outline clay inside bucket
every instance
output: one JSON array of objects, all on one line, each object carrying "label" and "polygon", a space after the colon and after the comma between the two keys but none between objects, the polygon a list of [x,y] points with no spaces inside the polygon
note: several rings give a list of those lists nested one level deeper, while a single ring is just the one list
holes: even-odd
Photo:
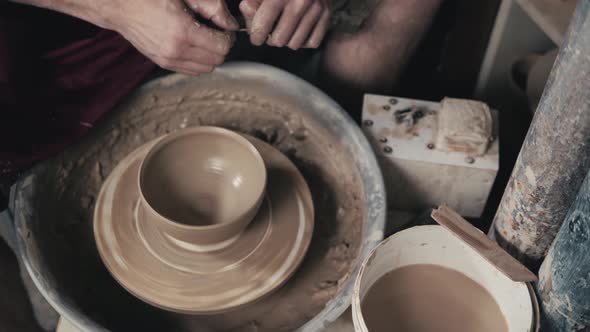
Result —
[{"label": "clay inside bucket", "polygon": [[[355,291],[352,302],[352,314],[356,332],[377,332],[385,330],[416,331],[465,331],[524,332],[533,330],[533,308],[528,287],[525,283],[512,281],[471,247],[459,239],[450,231],[438,225],[428,225],[414,227],[398,232],[380,243],[365,261],[355,282]],[[407,293],[401,296],[408,300],[403,309],[396,312],[392,312],[384,318],[387,311],[396,309],[390,302],[397,302],[401,295],[400,291]],[[383,294],[389,293],[391,297],[376,298],[373,287],[382,288],[384,284],[390,288],[381,292]],[[382,310],[369,310],[375,307],[375,300],[384,300],[391,305],[381,304]],[[388,278],[404,268],[406,272],[396,276],[393,280]],[[403,319],[395,320],[396,315],[400,315],[403,310],[407,311]],[[390,326],[383,326],[388,320],[392,322]],[[444,309],[439,308],[446,302],[448,303]]]},{"label": "clay inside bucket", "polygon": [[[83,143],[69,149],[66,153],[36,169],[35,188],[30,199],[30,209],[37,217],[31,225],[29,241],[35,241],[49,277],[54,277],[60,293],[87,316],[113,331],[141,330],[146,331],[206,331],[205,325],[216,331],[291,331],[305,323],[324,308],[350,276],[361,245],[363,225],[366,221],[364,194],[360,175],[348,151],[328,132],[311,119],[303,116],[298,110],[302,105],[285,97],[270,94],[270,83],[261,80],[259,84],[230,80],[214,73],[206,86],[188,84],[170,87],[174,82],[164,80],[150,92],[137,95],[106,120]],[[303,264],[291,279],[275,293],[248,307],[229,313],[208,317],[196,317],[166,312],[144,303],[126,292],[109,274],[98,257],[92,232],[92,218],[94,201],[102,183],[117,163],[133,150],[149,140],[178,129],[198,125],[216,125],[250,134],[270,143],[288,156],[302,172],[311,190],[316,216],[312,242]]]},{"label": "clay inside bucket", "polygon": [[489,292],[479,284],[458,271],[432,264],[413,264],[391,270],[373,284],[362,301],[361,307],[364,321],[370,332],[390,332],[392,328],[402,331],[411,332],[420,331],[459,332],[463,331],[498,332],[508,332],[507,324],[499,306]]}]

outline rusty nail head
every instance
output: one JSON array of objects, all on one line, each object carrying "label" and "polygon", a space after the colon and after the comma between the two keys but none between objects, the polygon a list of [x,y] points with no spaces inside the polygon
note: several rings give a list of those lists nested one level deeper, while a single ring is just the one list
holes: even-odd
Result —
[{"label": "rusty nail head", "polygon": [[391,105],[395,105],[399,102],[398,101],[396,98],[391,98],[390,97],[389,102]]},{"label": "rusty nail head", "polygon": [[382,108],[386,111],[392,110],[390,109],[392,108],[388,105],[384,105]]},{"label": "rusty nail head", "polygon": [[363,122],[365,126],[371,126],[373,125],[373,121],[371,120],[366,120]]},{"label": "rusty nail head", "polygon": [[389,146],[385,146],[383,150],[384,152],[389,154],[393,152],[393,149]]},{"label": "rusty nail head", "polygon": [[475,160],[473,157],[467,157],[466,160],[467,163],[472,164],[476,161]]}]

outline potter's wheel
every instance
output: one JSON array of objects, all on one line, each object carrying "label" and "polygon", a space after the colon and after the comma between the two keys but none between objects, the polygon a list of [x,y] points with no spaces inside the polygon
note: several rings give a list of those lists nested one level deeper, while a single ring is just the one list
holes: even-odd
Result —
[{"label": "potter's wheel", "polygon": [[[173,75],[157,79],[139,89],[98,125],[89,136],[52,160],[40,164],[17,183],[11,196],[11,210],[14,214],[20,255],[35,284],[59,313],[84,331],[172,331],[185,332],[258,330],[265,331],[294,330],[308,332],[322,331],[328,322],[334,320],[349,306],[354,278],[362,260],[381,239],[385,223],[385,202],[383,180],[372,150],[362,133],[333,101],[307,83],[281,70],[254,63],[233,63],[217,68],[214,73],[197,77]],[[172,313],[146,304],[122,288],[112,277],[98,255],[92,230],[93,208],[102,184],[117,165],[129,154],[148,141],[183,128],[201,125],[222,126],[260,138],[285,154],[299,169],[309,186],[313,199],[315,217],[313,238],[306,257],[296,272],[284,285],[255,303],[224,314],[196,317]]]},{"label": "potter's wheel", "polygon": [[145,144],[123,159],[106,180],[97,199],[94,223],[94,231],[98,249],[103,261],[116,280],[131,293],[150,304],[172,311],[195,314],[207,314],[230,310],[261,298],[281,285],[290,277],[302,261],[310,242],[313,228],[313,206],[307,184],[295,166],[277,150],[258,139],[247,137],[261,154],[268,173],[267,194],[256,217],[241,235],[227,247],[208,249],[170,237],[149,221],[138,206],[142,204],[136,182],[142,160],[157,140]]}]

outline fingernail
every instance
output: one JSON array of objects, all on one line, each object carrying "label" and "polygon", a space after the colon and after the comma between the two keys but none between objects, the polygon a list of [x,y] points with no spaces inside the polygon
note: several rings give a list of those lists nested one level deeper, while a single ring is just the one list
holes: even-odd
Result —
[{"label": "fingernail", "polygon": [[259,31],[258,33],[254,27],[252,27],[250,31],[250,37],[252,44],[258,46],[262,45],[265,41],[262,34]]},{"label": "fingernail", "polygon": [[284,47],[286,43],[287,42],[283,42],[277,37],[276,39],[271,37],[270,40],[272,40],[272,42],[275,46],[280,47]]},{"label": "fingernail", "polygon": [[236,19],[232,16],[229,16],[226,23],[228,23],[227,24],[231,30],[238,30],[240,26]]},{"label": "fingernail", "polygon": [[251,40],[252,44],[256,45],[257,46],[261,46],[264,42],[257,38],[252,37]]},{"label": "fingernail", "polygon": [[241,2],[239,6],[244,15],[250,16],[250,17],[255,15],[257,8],[252,7],[250,3],[244,1],[242,2]]}]

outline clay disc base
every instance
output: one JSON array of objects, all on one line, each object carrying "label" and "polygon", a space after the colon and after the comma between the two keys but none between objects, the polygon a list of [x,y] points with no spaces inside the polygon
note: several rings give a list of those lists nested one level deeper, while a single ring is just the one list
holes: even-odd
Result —
[{"label": "clay disc base", "polygon": [[98,250],[104,263],[115,279],[132,294],[153,305],[171,311],[194,314],[208,314],[222,312],[237,308],[261,298],[279,287],[292,275],[303,259],[309,245],[313,231],[314,215],[310,192],[304,179],[287,157],[271,146],[255,138],[247,137],[262,154],[268,173],[267,195],[256,217],[236,241],[222,248],[204,248],[172,238],[144,220],[140,206],[137,178],[141,161],[155,141],[149,142],[136,150],[119,163],[106,180],[97,199],[94,218],[94,232]]}]

